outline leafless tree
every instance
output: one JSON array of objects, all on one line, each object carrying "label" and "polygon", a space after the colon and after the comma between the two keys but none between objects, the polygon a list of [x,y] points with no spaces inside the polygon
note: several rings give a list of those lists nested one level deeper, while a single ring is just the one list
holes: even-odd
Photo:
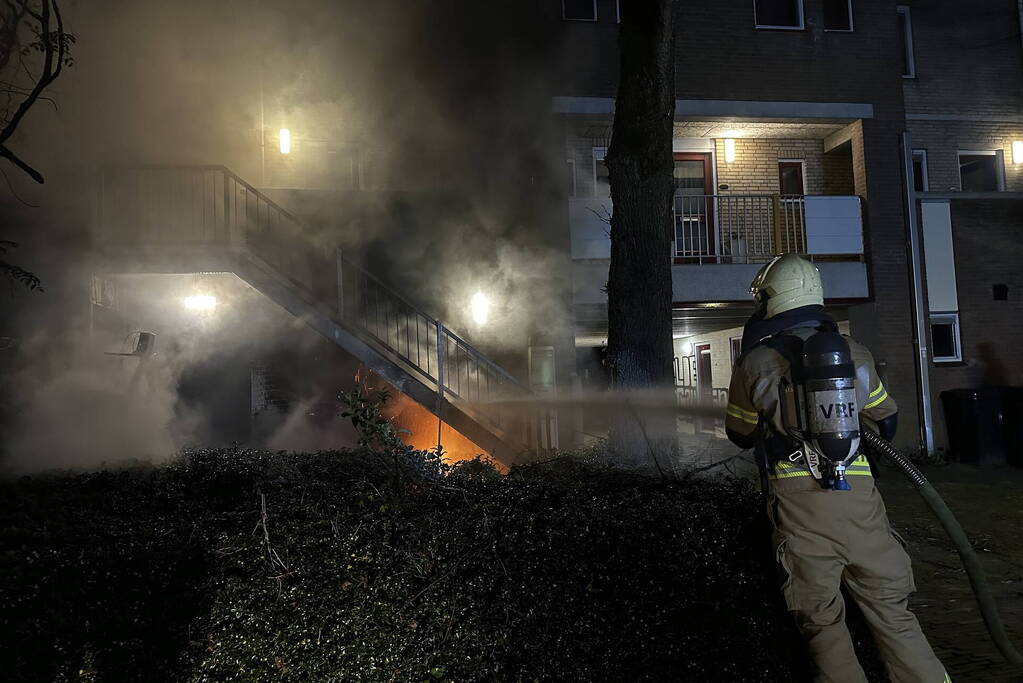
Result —
[{"label": "leafless tree", "polygon": [[57,0],[0,0],[0,126],[0,157],[5,158],[38,183],[45,182],[42,174],[22,159],[8,146],[8,142],[38,100],[47,100],[43,92],[61,75],[63,69],[72,65],[71,48],[75,41],[75,36],[64,31],[63,21]]}]

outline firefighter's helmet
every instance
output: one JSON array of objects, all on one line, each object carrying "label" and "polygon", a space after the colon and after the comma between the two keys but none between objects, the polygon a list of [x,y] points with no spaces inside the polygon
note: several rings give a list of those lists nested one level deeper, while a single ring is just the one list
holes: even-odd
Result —
[{"label": "firefighter's helmet", "polygon": [[823,290],[819,271],[812,263],[794,254],[785,254],[775,258],[761,268],[752,281],[750,291],[758,303],[763,304],[766,298],[765,318],[770,318],[785,311],[808,305],[823,305]]}]

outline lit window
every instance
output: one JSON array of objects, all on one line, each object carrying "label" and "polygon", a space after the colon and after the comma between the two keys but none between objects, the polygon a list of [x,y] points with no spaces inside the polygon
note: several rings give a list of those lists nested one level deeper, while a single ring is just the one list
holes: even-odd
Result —
[{"label": "lit window", "polygon": [[898,28],[898,37],[901,45],[902,67],[902,73],[904,78],[916,78],[915,63],[913,45],[913,37],[910,8],[906,6],[897,6]]},{"label": "lit window", "polygon": [[962,360],[959,320],[959,313],[944,313],[936,314],[932,313],[930,319],[932,350],[932,358],[935,363],[958,362]]},{"label": "lit window", "polygon": [[757,28],[800,29],[804,29],[803,16],[803,7],[802,0],[754,0],[755,23]]},{"label": "lit window", "polygon": [[577,21],[588,21],[593,22],[597,21],[597,17],[596,0],[562,0],[563,12],[563,19]]},{"label": "lit window", "polygon": [[913,157],[913,174],[914,188],[916,192],[923,192],[928,191],[929,187],[928,177],[927,158],[926,150],[920,149],[912,151]]},{"label": "lit window", "polygon": [[958,155],[959,161],[960,189],[964,192],[993,192],[1003,190],[1003,178],[1001,164],[1001,158],[997,151],[960,151]]},{"label": "lit window", "polygon": [[823,28],[827,31],[853,31],[853,17],[852,0],[824,0],[823,9]]}]

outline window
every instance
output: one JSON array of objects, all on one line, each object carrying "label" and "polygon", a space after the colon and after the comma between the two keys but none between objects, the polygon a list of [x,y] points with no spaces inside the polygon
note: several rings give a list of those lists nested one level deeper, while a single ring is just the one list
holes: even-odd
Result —
[{"label": "window", "polygon": [[779,170],[779,184],[780,194],[784,196],[799,195],[805,194],[804,190],[803,169],[803,160],[779,160],[778,164]]},{"label": "window", "polygon": [[741,337],[730,337],[729,341],[732,366],[736,366],[738,359],[741,354]]},{"label": "window", "polygon": [[958,313],[942,313],[938,314],[932,313],[930,319],[932,350],[932,355],[934,363],[958,362],[962,361],[961,345]]},{"label": "window", "polygon": [[803,7],[802,0],[754,0],[755,24],[757,28],[794,29],[804,29],[803,16]]},{"label": "window", "polygon": [[960,189],[964,192],[990,192],[999,191],[1004,188],[1003,171],[1001,161],[1001,155],[996,151],[960,151],[958,155],[959,161]]},{"label": "window", "polygon": [[577,191],[575,169],[575,160],[567,160],[567,193],[569,198],[575,198],[577,195]]},{"label": "window", "polygon": [[609,170],[605,161],[606,152],[606,148],[593,148],[594,180],[594,197],[610,197],[610,192]]},{"label": "window", "polygon": [[563,12],[563,19],[577,21],[588,21],[593,22],[597,21],[596,0],[562,0]]},{"label": "window", "polygon": [[343,148],[339,149],[325,149],[325,162],[327,174],[325,181],[331,189],[356,190],[361,189],[362,185],[361,178],[361,166],[359,152],[354,148]]},{"label": "window", "polygon": [[909,6],[897,6],[898,28],[898,38],[900,42],[902,62],[902,73],[904,78],[916,78],[911,17]]},{"label": "window", "polygon": [[915,192],[923,192],[928,191],[929,187],[928,178],[927,157],[926,150],[920,149],[912,151],[913,171],[913,181]]},{"label": "window", "polygon": [[825,31],[853,31],[853,17],[852,0],[824,0],[823,9],[823,27]]}]

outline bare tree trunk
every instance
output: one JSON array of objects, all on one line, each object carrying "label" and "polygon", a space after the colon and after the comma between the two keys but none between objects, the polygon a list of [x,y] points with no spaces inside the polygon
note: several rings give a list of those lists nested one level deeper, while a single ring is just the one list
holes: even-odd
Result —
[{"label": "bare tree trunk", "polygon": [[[675,96],[674,0],[636,0],[621,3],[620,52],[621,69],[611,141],[607,157],[613,208],[611,220],[611,259],[608,286],[609,357],[616,387],[624,390],[668,388],[673,381],[671,308],[672,296],[670,254],[673,184],[672,140]],[[669,425],[654,425],[640,415],[624,415],[611,426],[611,446],[624,457],[655,465]]]}]

